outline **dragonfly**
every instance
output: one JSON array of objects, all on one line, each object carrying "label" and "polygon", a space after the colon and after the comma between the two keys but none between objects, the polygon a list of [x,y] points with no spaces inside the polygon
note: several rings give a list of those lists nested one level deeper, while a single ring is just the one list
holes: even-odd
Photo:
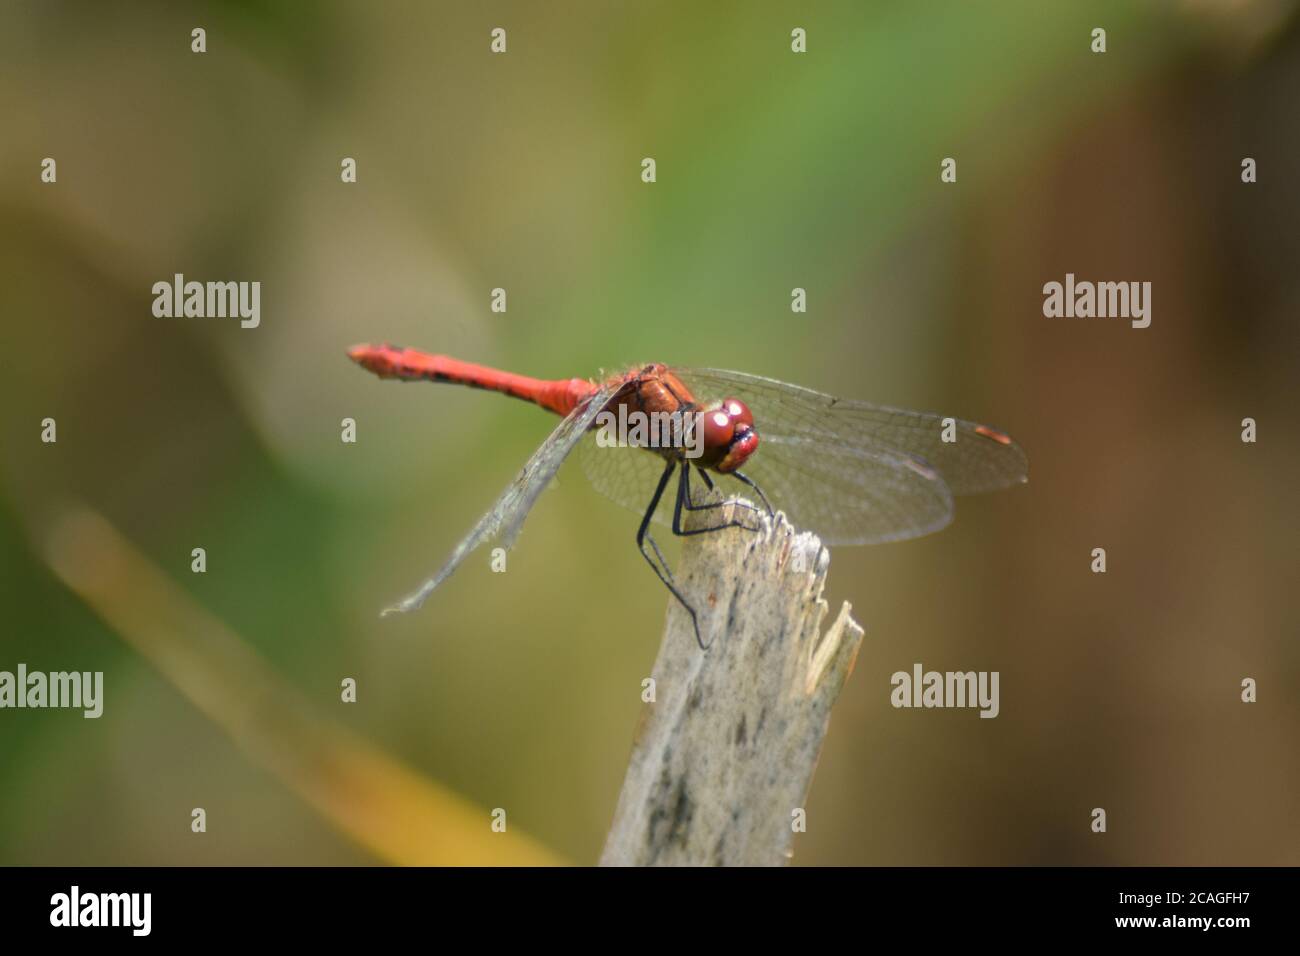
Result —
[{"label": "dragonfly", "polygon": [[[665,525],[682,537],[740,527],[756,531],[756,524],[737,516],[741,507],[758,512],[756,504],[710,494],[727,478],[754,493],[770,516],[775,500],[792,524],[815,532],[826,545],[861,545],[904,540],[938,531],[953,520],[953,497],[1007,488],[1027,481],[1028,461],[1024,451],[1007,433],[979,423],[839,398],[777,380],[734,371],[647,364],[596,379],[538,379],[422,351],[386,344],[361,344],[347,350],[351,360],[382,379],[452,383],[502,393],[532,403],[561,417],[559,424],[434,575],[383,614],[418,609],[478,546],[491,539],[512,547],[532,506],[576,447],[588,479],[599,492],[642,515],[635,538],[640,553],[691,618],[697,642],[705,650],[696,609],[678,585],[652,533],[651,525]],[[678,441],[652,441],[657,433],[615,447],[597,438],[599,425],[621,416],[620,422],[655,416]],[[716,521],[686,528],[685,512],[719,509],[729,502],[739,506]]]}]

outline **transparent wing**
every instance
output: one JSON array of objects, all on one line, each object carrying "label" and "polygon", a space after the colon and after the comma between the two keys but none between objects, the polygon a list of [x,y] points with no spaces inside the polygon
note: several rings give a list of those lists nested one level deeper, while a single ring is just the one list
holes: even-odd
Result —
[{"label": "transparent wing", "polygon": [[[665,459],[657,453],[642,448],[601,446],[596,440],[594,432],[589,432],[579,445],[578,458],[584,473],[594,488],[606,497],[642,516],[665,466]],[[667,526],[671,524],[673,494],[665,493],[654,515],[654,522]],[[693,498],[701,491],[692,482]]]},{"label": "transparent wing", "polygon": [[827,446],[814,440],[783,435],[764,436],[760,426],[760,445],[742,471],[762,488],[774,507],[784,511],[797,528],[814,530],[827,545],[870,544],[907,539],[937,531],[951,522],[953,510],[952,493],[938,473],[913,458],[848,446]]},{"label": "transparent wing", "polygon": [[951,520],[951,495],[976,493],[1010,486],[1027,481],[1028,461],[1022,449],[1005,434],[983,425],[953,418],[950,443],[945,441],[945,416],[908,411],[841,399],[801,387],[743,373],[710,369],[675,369],[682,380],[706,406],[733,395],[750,405],[761,444],[743,469],[796,524],[816,531],[829,544],[863,544],[904,539],[936,531]]},{"label": "transparent wing", "polygon": [[[876,543],[938,530],[952,519],[951,493],[935,473],[913,460],[830,447],[823,456],[807,443],[762,435],[759,449],[742,470],[763,488],[774,506],[784,510],[797,527],[815,529],[827,544]],[[600,447],[590,434],[579,446],[579,460],[590,483],[600,493],[637,514],[643,514],[664,467],[664,458],[643,449]],[[733,479],[712,472],[710,476],[726,495],[755,499],[755,494]],[[674,495],[665,494],[652,517],[657,524],[670,526]],[[694,477],[691,484],[692,496],[698,500],[706,492],[702,481]],[[816,468],[804,463],[817,456]]]},{"label": "transparent wing", "polygon": [[457,546],[440,570],[417,590],[382,613],[406,612],[418,608],[437,587],[452,574],[471,552],[484,542],[498,536],[502,545],[508,549],[513,545],[533,504],[605,405],[614,397],[623,385],[615,381],[598,389],[563,420],[537,450],[491,508]]}]

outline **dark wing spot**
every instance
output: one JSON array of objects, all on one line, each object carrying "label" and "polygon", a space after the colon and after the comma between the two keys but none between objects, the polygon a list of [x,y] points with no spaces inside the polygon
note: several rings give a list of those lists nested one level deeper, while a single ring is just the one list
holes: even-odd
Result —
[{"label": "dark wing spot", "polygon": [[978,434],[1004,445],[1009,445],[1012,441],[1010,436],[984,425],[976,425],[974,431]]}]

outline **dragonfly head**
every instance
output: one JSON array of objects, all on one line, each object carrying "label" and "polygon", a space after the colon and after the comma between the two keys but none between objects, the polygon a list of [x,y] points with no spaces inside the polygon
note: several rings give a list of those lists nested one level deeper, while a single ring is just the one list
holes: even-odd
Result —
[{"label": "dragonfly head", "polygon": [[739,399],[727,398],[717,408],[705,412],[703,416],[703,436],[704,456],[709,465],[718,472],[727,473],[740,468],[756,449],[760,439],[754,428],[754,418],[748,407]]}]

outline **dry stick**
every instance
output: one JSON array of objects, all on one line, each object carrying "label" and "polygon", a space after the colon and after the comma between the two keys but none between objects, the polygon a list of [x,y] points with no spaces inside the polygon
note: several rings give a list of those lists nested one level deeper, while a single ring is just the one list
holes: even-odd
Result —
[{"label": "dry stick", "polygon": [[[601,860],[601,865],[781,865],[791,858],[795,821],[804,802],[836,697],[852,669],[863,634],[846,603],[823,638],[820,629],[829,605],[821,598],[830,556],[814,534],[796,533],[780,513],[758,532],[735,529],[686,538],[676,580],[697,606],[707,652],[699,649],[688,613],[671,600],[661,649],[653,670],[656,701],[645,704],[615,816]],[[687,527],[705,526],[728,508],[689,513]]]}]

